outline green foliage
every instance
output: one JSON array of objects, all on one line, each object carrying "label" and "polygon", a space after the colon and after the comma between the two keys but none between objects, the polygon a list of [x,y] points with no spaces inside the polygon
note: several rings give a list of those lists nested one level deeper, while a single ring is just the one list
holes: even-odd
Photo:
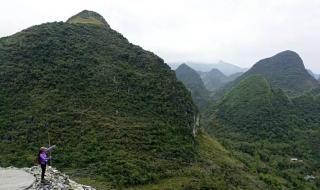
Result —
[{"label": "green foliage", "polygon": [[133,187],[127,189],[134,190],[221,190],[238,189],[236,190],[245,189],[266,189],[266,185],[263,181],[256,177],[240,162],[237,160],[226,150],[221,145],[216,139],[209,136],[206,133],[200,132],[196,138],[196,161],[192,163],[189,167],[182,168],[178,172],[174,173],[176,177],[165,179],[153,184]]},{"label": "green foliage", "polygon": [[[238,159],[248,167],[253,172],[258,174],[260,180],[264,181],[270,189],[282,189],[286,188],[293,189],[317,189],[320,187],[317,180],[308,183],[302,178],[306,175],[312,175],[319,176],[319,165],[320,159],[318,150],[320,143],[319,135],[320,129],[320,106],[319,98],[311,95],[305,95],[293,98],[288,97],[280,90],[270,86],[266,79],[261,76],[254,75],[243,80],[240,83],[225,94],[224,98],[207,113],[208,117],[211,121],[207,121],[206,129],[217,137],[233,154]],[[290,161],[291,158],[297,158],[303,161],[295,163]]]},{"label": "green foliage", "polygon": [[53,165],[63,171],[68,171],[71,175],[86,178],[98,178],[108,182],[115,187],[149,183],[171,176],[172,171],[187,165],[194,160],[194,139],[192,132],[195,123],[194,119],[197,113],[196,109],[189,94],[183,85],[175,78],[174,73],[161,59],[152,53],[130,43],[120,34],[109,28],[90,24],[74,24],[58,22],[44,24],[27,29],[12,36],[0,39],[0,166],[29,166],[33,164],[39,147],[48,144],[48,132],[52,143],[58,144],[58,148],[53,153]]}]

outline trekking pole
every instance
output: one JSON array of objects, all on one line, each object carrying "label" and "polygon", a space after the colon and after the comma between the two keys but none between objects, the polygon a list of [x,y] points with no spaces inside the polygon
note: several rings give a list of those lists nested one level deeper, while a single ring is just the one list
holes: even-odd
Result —
[{"label": "trekking pole", "polygon": [[[51,146],[50,137],[49,129],[48,125],[47,121],[45,125],[47,129],[48,140],[49,148]],[[51,165],[52,167],[52,163],[51,159],[49,161],[50,166]],[[51,157],[51,151],[50,151],[49,155],[50,153],[50,157]]]},{"label": "trekking pole", "polygon": [[[49,147],[51,147],[50,136],[49,129],[48,131],[48,139]],[[52,160],[50,159],[49,162],[52,167]],[[51,151],[48,153],[50,154],[50,158],[51,158]]]}]

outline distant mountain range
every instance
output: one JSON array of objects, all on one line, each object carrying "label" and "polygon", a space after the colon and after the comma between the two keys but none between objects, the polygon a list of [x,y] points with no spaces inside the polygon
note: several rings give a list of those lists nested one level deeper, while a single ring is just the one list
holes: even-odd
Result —
[{"label": "distant mountain range", "polygon": [[[192,62],[185,62],[187,65],[197,71],[206,72],[208,72],[212,70],[213,69],[217,69],[223,73],[224,75],[229,76],[236,73],[239,73],[247,71],[247,69],[246,68],[242,68],[238,66],[229,63],[223,62],[225,61],[221,61],[217,63],[208,64],[210,63]],[[171,68],[172,69],[174,70],[179,67],[182,63],[168,63]]]},{"label": "distant mountain range", "polygon": [[202,72],[200,71],[198,72],[207,89],[211,91],[217,90],[223,87],[223,86],[239,77],[244,73],[241,72],[235,73],[229,76],[227,76],[223,73],[217,69],[213,69],[208,72]]}]

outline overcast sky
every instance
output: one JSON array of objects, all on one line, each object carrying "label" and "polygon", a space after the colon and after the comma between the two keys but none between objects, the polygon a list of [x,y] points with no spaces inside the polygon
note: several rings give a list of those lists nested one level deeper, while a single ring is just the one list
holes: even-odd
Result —
[{"label": "overcast sky", "polygon": [[320,74],[320,0],[49,0],[2,0],[0,10],[0,37],[7,36],[33,25],[48,22],[65,20],[84,9],[92,10],[101,14],[113,28],[121,33],[133,43],[138,45],[157,54],[167,62],[182,62],[186,61],[203,62],[214,62],[222,60],[244,67],[249,67],[262,58],[269,57],[281,51],[289,49],[298,52],[304,61],[306,66]]}]

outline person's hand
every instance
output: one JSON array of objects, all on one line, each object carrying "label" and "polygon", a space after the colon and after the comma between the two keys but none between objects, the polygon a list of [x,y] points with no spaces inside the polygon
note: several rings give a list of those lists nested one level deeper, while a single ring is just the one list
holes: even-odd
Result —
[{"label": "person's hand", "polygon": [[52,147],[54,148],[58,146],[54,145]]}]

